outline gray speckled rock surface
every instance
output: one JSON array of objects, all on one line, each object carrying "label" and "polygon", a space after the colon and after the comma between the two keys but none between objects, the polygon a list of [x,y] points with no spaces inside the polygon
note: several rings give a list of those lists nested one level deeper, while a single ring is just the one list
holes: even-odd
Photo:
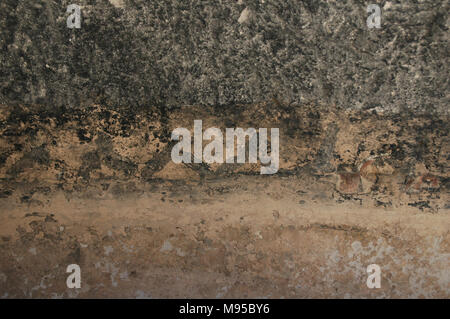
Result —
[{"label": "gray speckled rock surface", "polygon": [[[108,1],[82,0],[59,1],[3,0],[0,4],[0,43],[1,49],[0,102],[4,104],[18,103],[76,107],[98,102],[114,107],[158,105],[163,108],[172,105],[227,105],[267,101],[275,97],[282,102],[296,104],[312,101],[348,108],[377,109],[397,111],[407,108],[418,111],[448,113],[448,21],[449,1],[377,1],[382,9],[381,29],[368,30],[366,7],[372,1],[254,0],[191,1],[179,0],[112,0]],[[68,29],[66,8],[71,2],[82,6],[82,29]]]}]

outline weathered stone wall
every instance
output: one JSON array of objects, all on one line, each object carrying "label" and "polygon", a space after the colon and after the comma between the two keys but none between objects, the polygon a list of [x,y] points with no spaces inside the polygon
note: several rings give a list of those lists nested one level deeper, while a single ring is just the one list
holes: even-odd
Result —
[{"label": "weathered stone wall", "polygon": [[[380,109],[398,111],[403,108],[431,112],[448,112],[448,97],[443,88],[448,87],[448,21],[449,1],[374,1],[382,7],[382,28],[369,30],[366,24],[368,1],[352,0],[331,1],[293,0],[250,0],[198,1],[172,0],[68,1],[4,0],[0,5],[0,43],[1,49],[0,100],[4,103],[36,103],[74,107],[97,102],[111,106],[223,105],[264,102],[274,96],[288,104],[323,101],[347,108]],[[66,7],[74,2],[82,7],[82,29],[68,29]]]},{"label": "weathered stone wall", "polygon": [[[0,259],[0,296],[9,297],[317,297],[449,298],[449,242],[450,216],[448,156],[449,152],[449,125],[442,115],[380,114],[364,111],[347,111],[319,105],[305,105],[294,108],[274,103],[226,108],[190,107],[173,109],[169,114],[162,114],[158,108],[140,112],[117,112],[98,105],[78,111],[61,110],[49,113],[44,109],[17,107],[2,111],[0,125],[1,138]],[[170,155],[172,145],[168,135],[176,127],[192,128],[194,119],[203,119],[203,127],[280,127],[280,170],[276,175],[260,176],[259,164],[173,164]],[[66,288],[66,266],[73,263],[80,265],[83,277],[82,289]],[[366,267],[374,263],[381,266],[383,288],[372,290],[366,287]]]},{"label": "weathered stone wall", "polygon": [[[68,1],[0,1],[0,298],[130,297],[341,298],[448,298],[450,294],[450,237],[448,71],[448,1],[378,1],[382,9],[382,29],[367,29],[366,1],[284,1],[78,0],[82,8],[81,29],[66,28]],[[172,130],[181,126],[191,130],[195,119],[203,120],[203,128],[280,128],[280,167],[276,175],[260,176],[260,164],[174,164],[170,155],[174,143],[170,138]],[[82,267],[82,289],[68,289],[66,268],[70,263]],[[368,289],[366,267],[372,263],[382,267],[381,289]]]}]

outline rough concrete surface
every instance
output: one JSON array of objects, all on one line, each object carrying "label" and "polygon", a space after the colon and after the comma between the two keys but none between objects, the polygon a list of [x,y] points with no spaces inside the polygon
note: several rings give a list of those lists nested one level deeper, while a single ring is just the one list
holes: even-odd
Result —
[{"label": "rough concrete surface", "polygon": [[[73,1],[1,1],[0,8],[0,298],[450,298],[450,155],[448,99],[448,1],[377,1],[382,9],[382,29],[367,29],[367,1],[279,1],[79,0],[83,18],[80,30],[66,28],[67,6]],[[280,128],[280,167],[275,175],[260,175],[260,164],[175,164],[171,158],[171,131],[181,126],[193,131],[194,120],[201,120],[204,128]],[[82,288],[68,289],[66,267],[74,263],[81,267]],[[366,284],[368,264],[381,267],[381,288],[369,289]]]},{"label": "rough concrete surface", "polygon": [[[70,0],[3,0],[0,5],[0,45],[2,49],[0,84],[0,101],[72,106],[94,102],[116,106],[183,105],[225,105],[266,102],[272,95],[288,103],[301,103],[322,100],[347,108],[368,109],[379,108],[396,111],[406,108],[418,111],[448,112],[448,93],[442,89],[448,86],[449,63],[448,16],[450,5],[449,0],[407,1],[372,1],[382,8],[382,29],[370,30],[366,25],[368,1],[356,0],[325,1],[305,0],[225,0],[217,1],[153,0],[124,0],[120,1]],[[68,29],[66,7],[73,3],[81,5],[81,29]]]}]

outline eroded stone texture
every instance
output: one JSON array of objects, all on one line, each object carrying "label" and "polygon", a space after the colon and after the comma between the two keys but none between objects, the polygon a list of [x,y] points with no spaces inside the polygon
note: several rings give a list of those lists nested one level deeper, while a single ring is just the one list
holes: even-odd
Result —
[{"label": "eroded stone texture", "polygon": [[[0,99],[4,104],[19,103],[39,103],[51,106],[86,106],[94,102],[105,105],[132,107],[195,105],[225,105],[266,102],[273,96],[287,103],[296,104],[321,101],[346,108],[400,111],[404,108],[417,111],[448,113],[448,97],[445,91],[448,86],[448,22],[449,2],[441,0],[413,1],[381,1],[382,29],[369,30],[366,24],[368,2],[355,0],[325,1],[299,0],[242,0],[208,1],[162,0],[80,1],[5,0],[0,3],[0,43],[1,49]],[[66,7],[74,2],[82,7],[82,29],[68,29]]]},{"label": "eroded stone texture", "polygon": [[[0,11],[0,298],[126,297],[131,298],[173,297],[244,298],[319,297],[450,298],[449,208],[448,19],[449,1],[380,1],[382,28],[369,30],[366,24],[368,2],[353,0],[330,1],[294,0],[187,1],[183,0],[78,0],[1,0]],[[276,175],[260,176],[260,164],[174,164],[171,159],[171,131],[179,126],[192,129],[195,119],[203,120],[203,128],[280,128],[280,169]],[[66,266],[75,263],[82,267],[82,289],[66,288]],[[381,289],[368,289],[366,267],[377,263],[382,269]],[[73,3],[81,5],[81,29],[68,29],[66,7]]]},{"label": "eroded stone texture", "polygon": [[[274,102],[225,108],[199,107],[178,107],[164,113],[157,107],[138,112],[95,105],[88,108],[67,110],[32,107],[3,107],[0,116],[1,177],[0,230],[0,296],[5,297],[272,297],[406,297],[449,298],[449,219],[448,119],[441,115],[392,114],[344,110],[328,105],[288,106]],[[203,119],[203,128],[214,127],[280,127],[280,170],[276,175],[260,176],[259,164],[174,164],[170,157],[170,132],[179,126],[192,130],[194,119]],[[74,262],[82,268],[83,288],[73,290],[66,287],[66,266]],[[383,288],[372,290],[366,287],[366,267],[374,263],[381,266]]]}]

